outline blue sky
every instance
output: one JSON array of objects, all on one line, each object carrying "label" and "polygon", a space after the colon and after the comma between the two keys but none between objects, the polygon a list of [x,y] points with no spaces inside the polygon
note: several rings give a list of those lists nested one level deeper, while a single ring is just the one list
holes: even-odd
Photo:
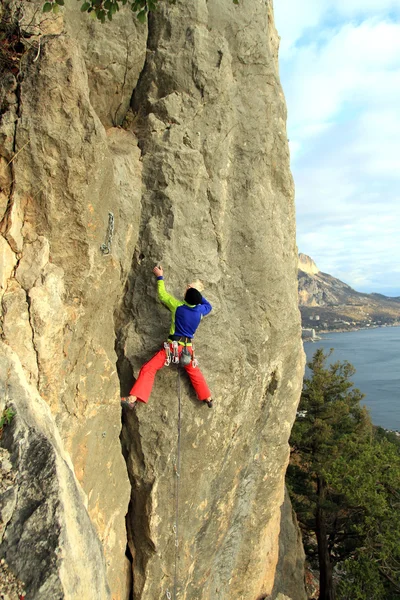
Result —
[{"label": "blue sky", "polygon": [[377,292],[392,296],[400,296],[400,0],[274,0],[275,23],[281,39],[279,59],[281,79],[288,107],[288,135],[291,154],[291,165],[296,187],[297,239],[299,251],[312,257],[321,271],[327,272],[363,292]]}]

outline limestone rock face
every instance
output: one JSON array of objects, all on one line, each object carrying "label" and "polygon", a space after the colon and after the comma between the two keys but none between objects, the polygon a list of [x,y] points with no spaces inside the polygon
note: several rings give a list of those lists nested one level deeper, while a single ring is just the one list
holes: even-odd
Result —
[{"label": "limestone rock face", "polygon": [[87,68],[90,99],[92,105],[97,115],[105,127],[120,125],[124,119],[129,108],[132,94],[142,70],[146,54],[147,26],[140,23],[132,11],[128,9],[122,10],[114,16],[112,23],[107,21],[104,25],[77,10],[76,2],[68,1],[66,5],[66,13],[65,26],[73,39],[78,43]]},{"label": "limestone rock face", "polygon": [[[104,28],[80,13],[72,0],[57,15],[41,13],[42,0],[3,2],[2,13],[13,35],[22,30],[23,53],[18,45],[1,79],[0,170],[0,287],[2,340],[19,358],[20,386],[46,407],[46,425],[18,406],[16,419],[4,437],[12,455],[18,438],[42,453],[43,476],[49,480],[49,492],[37,495],[40,538],[52,537],[52,544],[45,546],[51,570],[45,561],[30,581],[16,551],[11,531],[30,530],[24,519],[24,507],[11,498],[5,510],[9,523],[0,548],[15,576],[28,585],[31,598],[73,597],[75,562],[59,563],[59,552],[68,554],[71,542],[67,530],[80,532],[78,559],[88,543],[98,570],[84,575],[84,561],[76,566],[78,586],[88,577],[85,599],[106,598],[129,600],[132,586],[134,600],[155,600],[176,590],[182,600],[252,600],[285,591],[274,587],[289,436],[299,398],[304,364],[296,288],[297,260],[293,190],[285,125],[286,110],[278,75],[278,42],[270,1],[233,5],[232,0],[162,3],[146,27],[138,24],[127,10]],[[119,393],[127,394],[140,367],[165,340],[171,316],[157,301],[152,266],[162,262],[169,292],[181,297],[187,283],[200,278],[213,308],[196,335],[196,352],[216,402],[212,411],[195,399],[186,379],[171,368],[158,374],[150,404],[123,410],[122,445]],[[21,470],[20,487],[27,496],[37,469],[25,455],[12,460]],[[180,464],[177,460],[178,383],[181,397]]]},{"label": "limestone rock face", "polygon": [[[172,367],[158,374],[151,401],[126,414],[123,442],[133,489],[129,522],[132,533],[130,545],[134,561],[134,598],[160,598],[175,587],[186,600],[252,599],[270,595],[274,584],[289,434],[300,392],[303,365],[296,291],[297,255],[294,238],[293,186],[290,174],[285,127],[286,112],[276,65],[277,38],[270,5],[263,2],[236,10],[229,1],[218,3],[179,3],[163,8],[150,20],[147,61],[132,101],[138,116],[137,133],[143,156],[142,220],[137,250],[138,259],[130,276],[125,308],[120,314],[119,356],[133,366],[134,374],[162,342],[169,327],[169,313],[156,302],[155,286],[149,274],[156,261],[164,265],[167,289],[180,298],[187,282],[199,276],[205,284],[204,294],[215,308],[202,324],[196,337],[197,354],[216,401],[212,412],[196,400],[183,375],[181,380],[182,412],[178,555],[176,560],[173,531],[176,518],[174,487],[174,464],[177,459],[177,374]],[[127,373],[125,391],[131,387]],[[177,560],[179,576],[173,576]]]},{"label": "limestone rock face", "polygon": [[[1,131],[3,143],[0,153],[12,171],[6,210],[1,227],[5,258],[2,264],[2,338],[19,356],[27,377],[50,407],[66,450],[71,457],[76,475],[88,498],[88,511],[103,547],[107,580],[115,599],[128,598],[130,585],[125,554],[127,541],[125,520],[130,494],[130,488],[119,439],[121,425],[113,314],[124,287],[138,233],[141,179],[140,152],[133,134],[117,128],[105,129],[91,104],[87,70],[81,48],[61,17],[42,16],[41,2],[21,3],[26,16],[20,21],[31,36],[29,49],[20,61],[19,109],[11,104],[2,116]],[[100,250],[101,245],[111,242],[111,252],[105,256]],[[114,228],[111,232],[109,212],[113,217]],[[46,33],[49,20],[54,26]],[[12,20],[12,9],[5,17]]]}]

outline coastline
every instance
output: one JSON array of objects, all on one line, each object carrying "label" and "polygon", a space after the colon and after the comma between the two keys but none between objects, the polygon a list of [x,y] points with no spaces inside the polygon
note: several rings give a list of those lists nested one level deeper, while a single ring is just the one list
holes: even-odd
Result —
[{"label": "coastline", "polygon": [[316,330],[314,339],[309,338],[303,339],[304,347],[307,357],[307,361],[310,361],[316,350],[321,347],[326,354],[332,346],[335,350],[334,356],[330,360],[348,361],[357,369],[352,379],[355,386],[365,394],[364,403],[370,412],[373,424],[395,435],[398,441],[400,437],[400,418],[399,414],[400,400],[398,395],[400,387],[400,374],[398,364],[400,341],[399,323],[397,322],[389,326],[375,326],[351,328],[353,335],[346,336],[336,335],[341,333],[350,332],[350,330],[325,330],[324,334]]},{"label": "coastline", "polygon": [[[400,322],[396,322],[392,324],[376,325],[371,325],[363,327],[351,327],[347,328],[329,329],[323,329],[316,331],[316,336],[318,334],[335,333],[350,332],[363,330],[380,329],[385,329],[391,327],[400,327]],[[312,341],[312,337],[309,339],[307,338],[302,341]],[[313,338],[314,339],[317,339],[317,337]]]}]

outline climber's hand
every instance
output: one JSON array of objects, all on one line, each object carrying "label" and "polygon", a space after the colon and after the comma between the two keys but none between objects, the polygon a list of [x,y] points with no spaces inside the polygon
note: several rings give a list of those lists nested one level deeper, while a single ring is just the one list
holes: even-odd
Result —
[{"label": "climber's hand", "polygon": [[153,272],[156,277],[164,276],[163,275],[163,269],[161,265],[153,267]]}]

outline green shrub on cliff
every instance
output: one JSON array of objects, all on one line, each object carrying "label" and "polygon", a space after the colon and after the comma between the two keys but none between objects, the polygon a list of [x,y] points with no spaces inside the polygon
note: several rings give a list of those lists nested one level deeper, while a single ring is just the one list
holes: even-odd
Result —
[{"label": "green shrub on cliff", "polygon": [[0,438],[1,438],[3,431],[3,430],[5,426],[10,424],[12,420],[15,415],[15,413],[12,408],[5,408],[2,413],[0,417]]},{"label": "green shrub on cliff", "polygon": [[373,427],[368,414],[359,404],[363,397],[349,379],[354,373],[354,368],[347,361],[326,366],[327,355],[318,349],[309,365],[311,376],[305,379],[299,410],[300,415],[293,428],[291,439],[292,454],[288,474],[288,483],[295,509],[304,532],[311,536],[315,535],[317,542],[317,555],[320,574],[320,600],[394,600],[400,598],[400,458],[398,447]]}]

